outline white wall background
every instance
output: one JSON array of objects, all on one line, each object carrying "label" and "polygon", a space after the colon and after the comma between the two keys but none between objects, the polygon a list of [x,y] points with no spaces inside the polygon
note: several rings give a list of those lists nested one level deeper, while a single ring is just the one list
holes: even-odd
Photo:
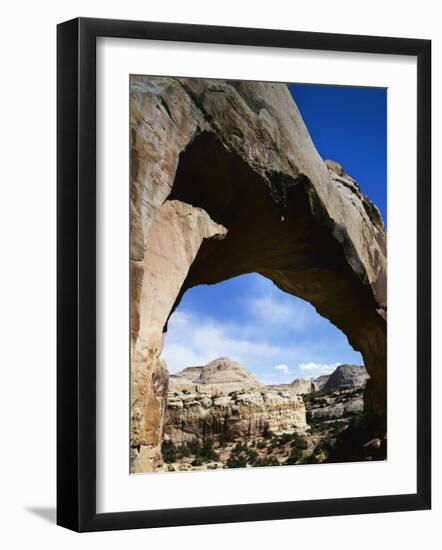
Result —
[{"label": "white wall background", "polygon": [[440,33],[440,2],[430,0],[393,2],[378,0],[363,3],[350,0],[313,0],[297,4],[293,1],[274,0],[270,3],[230,0],[219,2],[169,0],[165,3],[105,0],[52,2],[41,0],[10,3],[2,5],[0,115],[1,156],[0,169],[0,235],[2,267],[0,274],[0,362],[1,374],[0,413],[1,431],[0,476],[0,545],[13,549],[33,545],[69,549],[81,545],[86,549],[104,545],[109,549],[130,545],[151,548],[209,549],[251,547],[258,548],[305,547],[373,549],[390,547],[413,548],[440,540],[439,524],[442,519],[441,474],[438,465],[441,460],[441,358],[441,289],[434,284],[434,325],[433,390],[434,410],[434,511],[394,514],[314,519],[77,535],[55,526],[55,146],[55,24],[64,20],[83,16],[277,28],[315,31],[432,38],[433,42],[433,143],[434,281],[442,280],[441,241],[442,226],[440,217],[442,165],[441,158],[442,37]]}]

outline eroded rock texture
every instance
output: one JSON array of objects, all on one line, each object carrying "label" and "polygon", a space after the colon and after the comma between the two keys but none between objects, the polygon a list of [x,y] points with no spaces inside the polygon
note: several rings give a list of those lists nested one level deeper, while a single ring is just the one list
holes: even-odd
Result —
[{"label": "eroded rock texture", "polygon": [[315,382],[319,391],[305,397],[305,401],[307,412],[307,422],[310,423],[319,420],[329,420],[345,418],[350,418],[358,414],[363,412],[364,405],[363,398],[363,391],[368,379],[368,374],[364,366],[343,364],[338,366],[331,374],[319,377]]},{"label": "eroded rock texture", "polygon": [[324,395],[311,395],[305,398],[305,402],[307,411],[307,422],[310,423],[320,420],[331,420],[335,419],[348,418],[363,412],[363,392],[361,388],[352,390],[348,389],[329,391]]},{"label": "eroded rock texture", "polygon": [[131,415],[132,465],[136,471],[149,471],[157,466],[161,461],[158,450],[162,440],[168,384],[168,375],[165,363],[160,357],[163,346],[163,329],[189,267],[193,261],[203,240],[222,238],[226,231],[223,227],[213,222],[203,210],[174,200],[166,202],[160,207],[148,236],[146,251],[142,261],[131,261]]},{"label": "eroded rock texture", "polygon": [[131,444],[133,451],[132,471],[150,471],[159,459],[159,444],[162,435],[168,375],[160,356],[169,315],[187,289],[200,283],[215,283],[243,273],[257,272],[271,279],[281,289],[311,302],[320,314],[327,318],[346,334],[351,345],[362,353],[370,378],[364,403],[368,410],[384,416],[386,408],[386,234],[378,210],[337,163],[323,161],[318,154],[286,85],[262,83],[132,76],[131,81],[131,258],[132,281],[131,342],[132,394]]},{"label": "eroded rock texture", "polygon": [[[302,397],[291,391],[273,389],[263,386],[253,374],[247,372],[242,365],[227,358],[219,358],[202,367],[198,367],[191,371],[187,369],[170,377],[165,428],[165,436],[178,446],[196,439],[203,443],[206,438],[231,440],[260,435],[267,429],[276,432],[296,429],[303,432],[307,427],[305,406]],[[190,376],[193,371],[194,377]]]},{"label": "eroded rock texture", "polygon": [[328,377],[323,387],[324,391],[329,391],[339,389],[341,390],[346,389],[351,389],[365,386],[366,383],[369,377],[367,371],[363,365],[360,366],[344,364],[338,366]]},{"label": "eroded rock texture", "polygon": [[299,378],[297,378],[290,383],[286,384],[271,385],[268,387],[275,389],[279,389],[287,391],[291,391],[299,395],[309,394],[309,393],[317,391],[319,388],[315,381]]}]

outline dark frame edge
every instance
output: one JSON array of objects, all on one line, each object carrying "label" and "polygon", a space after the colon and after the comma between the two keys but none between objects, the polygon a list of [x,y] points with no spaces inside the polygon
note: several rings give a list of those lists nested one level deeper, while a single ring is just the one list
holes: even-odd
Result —
[{"label": "dark frame edge", "polygon": [[418,227],[417,238],[417,396],[417,493],[425,504],[427,509],[431,509],[431,468],[432,462],[431,449],[431,40],[425,40],[417,56],[417,223]]},{"label": "dark frame edge", "polygon": [[142,511],[106,513],[97,514],[81,527],[80,532],[108,531],[126,529],[156,528],[182,526],[281,520],[335,516],[398,512],[420,511],[429,509],[427,505],[418,494],[405,494],[374,497],[364,497],[302,501],[234,505]]},{"label": "dark frame edge", "polygon": [[78,205],[77,201],[78,181],[78,70],[79,20],[71,20],[57,26],[57,524],[73,530],[79,530],[79,499],[78,406],[78,347],[77,343],[78,271],[77,236],[78,224]]}]

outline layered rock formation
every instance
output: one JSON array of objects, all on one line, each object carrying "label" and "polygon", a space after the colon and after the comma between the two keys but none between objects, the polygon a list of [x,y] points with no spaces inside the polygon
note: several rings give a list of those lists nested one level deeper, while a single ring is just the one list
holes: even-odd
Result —
[{"label": "layered rock formation", "polygon": [[188,367],[179,372],[179,374],[171,375],[170,380],[177,379],[175,378],[181,379],[183,378],[188,380],[193,381],[199,378],[201,371],[204,367],[202,366],[191,366],[193,367]]},{"label": "layered rock formation", "polygon": [[298,395],[302,395],[311,393],[319,390],[319,388],[315,381],[299,378],[297,378],[290,383],[286,384],[270,385],[269,388],[290,391]]},{"label": "layered rock formation", "polygon": [[307,412],[307,420],[309,423],[321,420],[328,420],[339,419],[353,416],[362,413],[364,408],[363,390],[369,377],[367,372],[364,366],[360,366],[343,364],[338,366],[330,375],[322,376],[315,380],[320,392],[305,397],[305,401]]},{"label": "layered rock formation", "polygon": [[225,358],[218,358],[202,368],[195,369],[195,379],[188,377],[190,368],[170,377],[170,384],[167,402],[165,433],[166,438],[178,446],[189,441],[222,438],[230,440],[260,435],[266,430],[278,432],[283,431],[303,430],[307,428],[304,402],[301,397],[291,392],[264,387],[255,376],[249,373],[238,363]]},{"label": "layered rock formation", "polygon": [[320,420],[328,420],[339,419],[345,417],[350,417],[363,412],[364,403],[363,398],[363,392],[361,388],[354,390],[338,390],[329,392],[324,395],[310,395],[305,400],[307,415],[307,422],[310,423]]},{"label": "layered rock formation", "polygon": [[386,233],[377,209],[339,165],[323,161],[318,154],[286,85],[280,84],[132,76],[131,82],[130,116],[131,134],[131,422],[132,472],[151,471],[161,459],[159,446],[163,433],[167,391],[167,371],[160,356],[168,318],[186,289],[202,283],[215,283],[243,273],[258,272],[274,281],[282,290],[305,299],[347,335],[351,345],[362,353],[371,378],[365,402],[368,409],[382,416],[386,407]]}]

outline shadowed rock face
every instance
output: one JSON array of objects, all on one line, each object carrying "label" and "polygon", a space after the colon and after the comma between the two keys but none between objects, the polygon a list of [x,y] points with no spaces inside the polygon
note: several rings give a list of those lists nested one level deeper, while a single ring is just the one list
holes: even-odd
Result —
[{"label": "shadowed rock face", "polygon": [[349,389],[364,386],[368,378],[368,374],[364,366],[348,365],[339,365],[328,378],[323,388],[324,391],[328,391],[336,389]]},{"label": "shadowed rock face", "polygon": [[330,376],[331,375],[322,375],[315,379],[315,383],[320,391],[321,390],[322,390],[327,382]]},{"label": "shadowed rock face", "polygon": [[382,416],[386,409],[386,235],[378,210],[337,163],[323,161],[317,153],[286,85],[248,82],[232,82],[135,76],[131,80],[131,255],[132,291],[131,322],[132,416],[131,425],[132,471],[147,471],[154,468],[162,435],[168,374],[160,357],[168,318],[187,288],[203,283],[215,283],[243,273],[257,272],[269,278],[282,290],[305,299],[346,334],[351,345],[361,352],[371,379],[366,391],[366,408]]}]

